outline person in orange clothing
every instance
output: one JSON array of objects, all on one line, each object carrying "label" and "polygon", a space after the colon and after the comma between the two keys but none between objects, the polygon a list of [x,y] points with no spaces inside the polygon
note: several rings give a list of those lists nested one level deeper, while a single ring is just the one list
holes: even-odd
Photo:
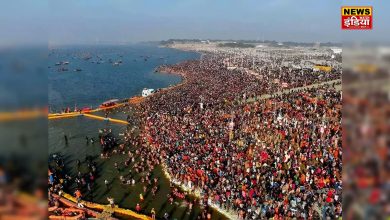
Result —
[{"label": "person in orange clothing", "polygon": [[79,208],[83,208],[85,206],[81,203],[81,199],[82,195],[79,189],[77,189],[74,194],[75,194],[75,196],[77,200],[77,205]]},{"label": "person in orange clothing", "polygon": [[81,197],[82,195],[79,189],[77,189],[74,194],[75,194],[76,199],[82,198]]},{"label": "person in orange clothing", "polygon": [[303,172],[300,177],[300,182],[303,186],[305,184],[306,180],[306,176]]}]

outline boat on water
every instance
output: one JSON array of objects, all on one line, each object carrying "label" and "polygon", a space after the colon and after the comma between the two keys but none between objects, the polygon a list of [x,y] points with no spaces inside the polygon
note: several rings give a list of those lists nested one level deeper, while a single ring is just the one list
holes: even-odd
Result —
[{"label": "boat on water", "polygon": [[88,107],[85,107],[81,109],[81,112],[84,113],[88,113],[92,111],[92,108]]},{"label": "boat on water", "polygon": [[155,91],[154,89],[150,89],[144,88],[142,91],[142,97],[146,97],[156,92]]},{"label": "boat on water", "polygon": [[71,62],[67,61],[60,61],[62,62],[57,62],[56,61],[55,66],[67,65]]},{"label": "boat on water", "polygon": [[113,66],[118,66],[122,64],[124,62],[121,60],[119,60],[115,62],[114,61]]},{"label": "boat on water", "polygon": [[82,55],[82,59],[87,60],[91,59],[93,57],[88,53]]},{"label": "boat on water", "polygon": [[119,100],[117,99],[113,99],[106,101],[102,103],[99,107],[100,108],[106,108],[114,106],[118,104]]},{"label": "boat on water", "polygon": [[57,71],[60,72],[64,72],[68,71],[68,68],[67,68],[61,67],[63,68],[58,68]]}]

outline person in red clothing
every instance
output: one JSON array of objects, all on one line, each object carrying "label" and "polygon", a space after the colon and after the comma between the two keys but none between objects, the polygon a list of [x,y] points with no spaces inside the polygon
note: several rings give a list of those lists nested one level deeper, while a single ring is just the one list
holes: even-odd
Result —
[{"label": "person in red clothing", "polygon": [[139,203],[137,203],[136,208],[135,208],[138,213],[141,211],[141,207]]}]

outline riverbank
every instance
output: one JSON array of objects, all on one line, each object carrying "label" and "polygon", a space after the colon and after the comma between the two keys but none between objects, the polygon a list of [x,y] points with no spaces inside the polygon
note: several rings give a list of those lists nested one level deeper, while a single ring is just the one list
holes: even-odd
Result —
[{"label": "riverbank", "polygon": [[[143,148],[137,140],[129,137],[132,130],[138,130],[139,126],[133,123],[141,118],[135,115],[135,107],[143,104],[147,98],[137,99],[126,99],[126,105],[110,109],[108,117],[127,121],[130,114],[130,125],[126,126],[119,124],[112,123],[108,120],[93,120],[83,117],[60,118],[49,121],[49,155],[61,155],[65,163],[64,173],[72,177],[64,187],[72,195],[77,188],[81,189],[83,200],[101,204],[107,204],[107,197],[115,198],[115,205],[130,210],[135,210],[138,202],[141,207],[141,213],[150,216],[152,207],[156,212],[156,217],[161,220],[166,212],[171,218],[184,219],[196,219],[201,213],[201,207],[195,202],[191,211],[189,211],[187,200],[174,198],[172,205],[168,200],[167,194],[172,194],[172,189],[169,181],[163,174],[162,167],[158,165],[150,172],[151,177],[158,179],[158,189],[156,195],[152,195],[151,186],[145,180],[145,172],[136,172],[135,166],[139,166],[146,157],[136,154]],[[90,61],[79,57],[87,49],[83,49],[67,50],[63,53],[56,52],[51,57],[53,63],[63,60],[71,60],[70,65],[79,66],[84,70],[80,72],[58,73],[54,71],[50,73],[51,86],[57,90],[55,94],[51,93],[52,98],[56,98],[51,109],[55,112],[60,112],[63,107],[83,106],[96,107],[103,101],[115,98],[123,98],[127,96],[140,94],[143,88],[153,88],[162,93],[171,89],[180,87],[186,80],[184,76],[174,73],[154,73],[155,68],[161,65],[179,63],[183,61],[197,59],[198,54],[169,49],[156,49],[150,48],[128,52],[121,48],[116,52],[98,48],[92,52]],[[126,154],[118,153],[120,146],[115,147],[108,158],[101,158],[102,147],[99,141],[99,130],[112,130],[112,134],[124,148]],[[92,158],[92,162],[96,164],[97,170],[90,190],[83,184],[75,184],[83,178],[88,182],[90,169],[86,158]],[[123,63],[115,67],[108,63],[108,59],[122,59]],[[120,180],[120,176],[124,176],[128,181],[134,179],[135,185],[124,183]],[[106,117],[104,111],[92,112],[101,119]],[[75,81],[81,81],[74,84],[70,92],[66,84]],[[103,58],[103,62],[97,65],[95,59]],[[224,219],[216,213],[214,220]],[[109,187],[107,190],[104,181],[109,179]],[[94,140],[94,144],[85,140],[87,137]],[[127,167],[125,161],[134,158]],[[80,170],[77,169],[77,161],[81,161]],[[120,173],[115,167],[116,162],[120,168]],[[147,61],[140,57],[148,56]],[[146,194],[142,187],[147,186]],[[144,201],[139,200],[142,193]],[[49,115],[54,118],[60,115]],[[64,177],[59,175],[58,181]],[[129,151],[134,155],[128,156]],[[142,165],[148,167],[147,163]],[[115,92],[120,89],[120,93]]]},{"label": "riverbank", "polygon": [[[170,217],[180,219],[194,219],[201,214],[201,207],[195,202],[191,211],[189,211],[187,200],[175,198],[173,204],[167,201],[167,195],[172,194],[172,189],[169,181],[163,174],[161,166],[156,166],[151,173],[151,176],[158,179],[158,190],[155,196],[150,192],[150,186],[145,194],[143,187],[147,183],[143,180],[145,177],[145,172],[138,172],[133,166],[139,166],[147,156],[140,156],[136,157],[134,162],[130,162],[129,166],[124,165],[127,159],[130,158],[127,154],[117,153],[118,148],[111,154],[109,158],[101,159],[101,147],[98,141],[91,143],[86,142],[84,138],[99,140],[96,130],[111,130],[114,135],[121,140],[120,144],[125,144],[125,151],[135,153],[143,148],[133,140],[128,140],[128,135],[135,127],[133,121],[140,120],[141,117],[131,116],[131,121],[130,126],[118,126],[113,124],[109,121],[89,120],[83,117],[74,117],[61,120],[52,120],[49,122],[50,126],[49,135],[57,138],[50,137],[50,145],[56,147],[51,147],[50,154],[53,155],[59,153],[63,156],[66,166],[67,174],[73,177],[80,178],[79,171],[83,176],[88,174],[89,166],[86,158],[92,158],[98,168],[98,172],[95,177],[96,179],[91,191],[86,190],[84,185],[76,186],[73,179],[66,188],[71,195],[78,188],[82,186],[83,200],[93,202],[96,204],[107,204],[107,197],[111,197],[115,199],[115,205],[125,209],[136,210],[137,203],[141,204],[142,213],[149,216],[153,207],[158,218],[163,218],[164,214],[168,213]],[[141,98],[135,103],[131,103],[110,109],[109,117],[118,118],[124,121],[129,113],[135,110],[136,106],[142,105],[149,98]],[[180,83],[160,89],[157,93],[150,96],[166,92],[179,87],[186,83],[186,76],[177,72],[163,72],[158,77],[166,77],[163,73],[182,77]],[[133,177],[135,181],[134,185],[123,184],[119,177],[122,176],[129,178]],[[215,213],[213,219],[227,219]],[[80,170],[76,169],[76,161],[81,161],[81,166]],[[109,189],[103,184],[105,179],[109,180]],[[121,167],[119,173],[115,167],[116,162]],[[144,203],[138,198],[141,193],[144,198]],[[101,116],[104,112],[94,112],[94,114]],[[125,169],[126,167],[133,167],[129,169]],[[132,175],[128,175],[131,170]],[[63,141],[66,134],[67,138]]]},{"label": "riverbank", "polygon": [[181,81],[178,83],[174,85],[168,86],[170,87],[161,88],[160,91],[168,91],[184,85],[187,81],[187,73],[183,72],[176,71],[168,67],[168,66],[163,65],[158,67],[157,67],[155,71],[158,71],[155,73],[164,74],[173,75],[177,75],[181,77]]}]

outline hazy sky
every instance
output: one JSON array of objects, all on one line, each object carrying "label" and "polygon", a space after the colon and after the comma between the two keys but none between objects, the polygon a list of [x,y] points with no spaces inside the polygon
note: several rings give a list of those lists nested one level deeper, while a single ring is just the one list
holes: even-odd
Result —
[{"label": "hazy sky", "polygon": [[[347,38],[385,40],[390,36],[390,14],[388,13],[390,2],[386,0],[382,1],[330,0],[51,0],[47,1],[25,0],[9,0],[0,10],[0,31],[5,33],[0,34],[0,43],[12,42],[20,40],[28,42],[49,41],[50,44],[69,44],[107,42],[130,42],[162,40],[173,38],[230,39],[250,39],[286,41],[313,42],[317,41],[324,42],[332,41],[339,42]],[[341,5],[374,5],[374,31],[342,31],[340,27],[340,9]]]}]

